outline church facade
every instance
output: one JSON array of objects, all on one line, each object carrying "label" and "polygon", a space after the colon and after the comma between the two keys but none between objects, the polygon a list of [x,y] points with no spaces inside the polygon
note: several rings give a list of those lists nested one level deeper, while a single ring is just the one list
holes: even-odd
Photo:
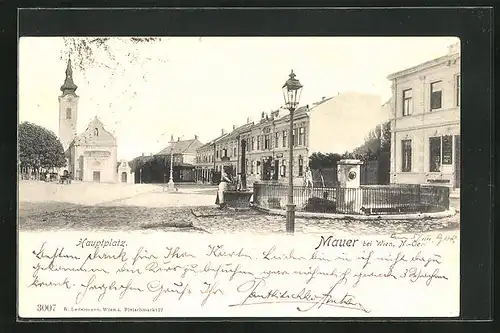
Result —
[{"label": "church facade", "polygon": [[113,183],[118,182],[117,161],[117,142],[113,134],[106,130],[103,123],[96,116],[88,125],[85,131],[77,136],[78,104],[79,97],[76,93],[77,87],[73,80],[71,62],[69,59],[66,71],[66,77],[64,83],[61,87],[62,94],[59,98],[59,136],[65,152],[67,160],[67,169],[74,180]]}]

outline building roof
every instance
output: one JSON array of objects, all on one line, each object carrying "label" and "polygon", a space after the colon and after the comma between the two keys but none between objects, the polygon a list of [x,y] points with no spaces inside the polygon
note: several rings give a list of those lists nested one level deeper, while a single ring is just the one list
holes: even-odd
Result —
[{"label": "building roof", "polygon": [[450,50],[448,54],[419,64],[411,67],[391,74],[387,76],[387,80],[393,80],[397,78],[411,74],[436,66],[446,63],[451,60],[457,59],[460,55],[460,51],[459,46],[455,45],[449,46]]},{"label": "building roof", "polygon": [[252,123],[247,123],[245,124],[240,126],[234,129],[232,132],[228,133],[227,137],[228,136],[233,137],[238,135],[243,132],[244,132],[249,129],[255,124]]},{"label": "building roof", "polygon": [[71,60],[69,58],[68,60],[66,72],[66,77],[64,82],[60,89],[63,93],[63,97],[64,96],[68,94],[72,94],[75,95],[75,91],[76,91],[78,87],[77,86],[73,81],[72,74]]},{"label": "building roof", "polygon": [[323,97],[321,101],[315,102],[312,104],[312,108],[313,108],[326,102],[330,100],[335,97]]},{"label": "building roof", "polygon": [[[113,134],[105,129],[104,125],[100,119],[96,115],[89,123],[86,130],[75,137],[70,144],[70,146],[75,145],[107,146],[111,146],[116,145],[116,139]],[[98,135],[95,136],[94,129],[98,129]]]},{"label": "building roof", "polygon": [[133,161],[120,160],[122,161],[118,161],[116,165],[116,170],[118,171],[122,163],[123,162],[127,162],[128,167],[132,168],[133,164]]},{"label": "building roof", "polygon": [[213,145],[217,142],[226,137],[230,134],[229,133],[225,133],[207,143],[197,148],[199,149],[197,150],[209,147]]},{"label": "building roof", "polygon": [[166,147],[161,151],[154,155],[170,155],[171,153],[176,154],[195,154],[197,149],[204,145],[196,138],[195,139],[185,140],[181,140],[173,142]]}]

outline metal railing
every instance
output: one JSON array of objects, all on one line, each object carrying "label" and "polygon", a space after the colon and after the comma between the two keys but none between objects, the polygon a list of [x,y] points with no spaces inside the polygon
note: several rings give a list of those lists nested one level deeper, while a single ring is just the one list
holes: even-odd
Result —
[{"label": "metal railing", "polygon": [[[449,209],[449,188],[444,186],[393,184],[389,185],[365,185],[358,188],[324,187],[307,188],[303,186],[294,186],[293,193],[293,199],[297,211],[326,212],[352,214],[367,214],[417,212],[435,212]],[[256,183],[253,186],[253,201],[255,206],[272,209],[286,209],[288,184]]]}]

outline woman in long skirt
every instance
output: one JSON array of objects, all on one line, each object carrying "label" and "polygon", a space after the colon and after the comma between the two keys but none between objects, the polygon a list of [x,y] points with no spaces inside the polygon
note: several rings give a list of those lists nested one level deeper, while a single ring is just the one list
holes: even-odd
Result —
[{"label": "woman in long skirt", "polygon": [[217,196],[216,204],[218,204],[221,209],[225,207],[226,205],[224,198],[224,191],[226,191],[228,187],[228,185],[231,181],[228,174],[227,175],[226,169],[224,169],[221,176],[221,180],[219,184]]}]

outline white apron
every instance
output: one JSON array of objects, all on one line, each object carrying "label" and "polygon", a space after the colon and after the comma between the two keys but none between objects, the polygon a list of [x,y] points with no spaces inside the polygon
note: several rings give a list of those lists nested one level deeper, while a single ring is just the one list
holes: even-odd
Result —
[{"label": "white apron", "polygon": [[218,188],[219,202],[219,204],[223,204],[225,202],[224,199],[224,191],[226,191],[228,186],[228,183],[224,181],[221,181]]}]

